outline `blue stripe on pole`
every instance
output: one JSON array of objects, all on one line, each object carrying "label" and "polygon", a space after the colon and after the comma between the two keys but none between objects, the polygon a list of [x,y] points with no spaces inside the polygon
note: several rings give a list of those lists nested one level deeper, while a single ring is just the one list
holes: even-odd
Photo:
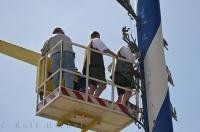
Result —
[{"label": "blue stripe on pole", "polygon": [[[143,62],[147,52],[151,44],[151,43],[155,36],[161,23],[160,7],[159,0],[140,0],[138,1],[137,10],[137,16],[139,16],[138,31],[138,42],[141,53],[141,62],[142,60],[141,67],[141,73],[143,78],[145,77],[144,74],[144,64]],[[168,91],[164,101],[157,117],[153,131],[158,132],[173,132],[173,128],[172,123],[170,112],[170,104],[169,91]],[[143,79],[144,91],[141,93],[143,94],[142,98],[143,102],[144,114],[144,121],[146,129],[146,131],[149,131],[148,120],[148,110],[147,105],[146,94],[145,83]]]},{"label": "blue stripe on pole", "polygon": [[166,132],[173,132],[173,128],[171,115],[170,110],[171,109],[170,106],[170,100],[169,91],[168,91],[162,106],[160,111],[158,115],[155,123],[155,127],[153,128],[153,132],[161,132],[159,131]]},{"label": "blue stripe on pole", "polygon": [[[148,121],[148,115],[147,104],[146,93],[145,82],[143,81],[146,81],[142,79],[142,88],[144,88],[142,91],[142,97],[143,111],[144,124],[145,128],[144,127],[145,131],[146,132],[148,132],[149,128]],[[143,60],[140,64],[141,75],[143,79],[144,77],[144,65]]]},{"label": "blue stripe on pole", "polygon": [[141,50],[142,54],[142,58],[143,60],[151,43],[157,31],[159,26],[160,26],[161,20],[160,10],[159,5],[159,0],[139,0],[138,3],[138,7],[139,25],[138,39],[139,41],[139,47]]}]

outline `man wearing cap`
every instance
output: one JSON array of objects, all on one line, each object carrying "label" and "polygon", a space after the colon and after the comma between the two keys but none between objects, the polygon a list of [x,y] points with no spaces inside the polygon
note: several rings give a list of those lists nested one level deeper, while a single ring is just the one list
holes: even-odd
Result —
[{"label": "man wearing cap", "polygon": [[[50,54],[50,55],[52,62],[52,73],[55,73],[60,67],[60,63],[61,57],[62,59],[62,68],[65,69],[72,71],[74,71],[73,70],[75,66],[74,60],[75,58],[75,54],[72,47],[73,43],[69,37],[65,35],[64,31],[60,27],[56,27],[53,31],[53,35],[45,42],[43,47],[41,50],[43,56],[47,54],[47,53]],[[65,87],[72,89],[73,87],[73,76],[71,73],[64,71],[63,74]],[[59,85],[59,78],[60,72],[59,72],[53,76],[53,83],[54,89],[58,87]],[[62,51],[62,58],[61,56],[61,44],[57,44],[60,42],[62,43],[62,47],[63,53]],[[51,52],[49,53],[48,52],[51,50]]]},{"label": "man wearing cap", "polygon": [[[91,51],[90,49],[90,57],[89,72],[89,76],[95,78],[99,80],[106,81],[105,74],[105,69],[104,64],[103,55],[94,51]],[[88,47],[92,49],[96,50],[113,55],[113,56],[117,56],[117,55],[107,48],[107,47],[100,39],[100,34],[96,31],[95,31],[91,33],[90,38],[89,44]],[[99,82],[95,80],[89,79],[89,89],[90,87],[89,93],[94,96],[97,97],[99,97],[102,92],[106,87],[106,84],[101,82]],[[85,57],[83,69],[83,74],[87,75],[86,74],[87,57],[85,54]]]}]

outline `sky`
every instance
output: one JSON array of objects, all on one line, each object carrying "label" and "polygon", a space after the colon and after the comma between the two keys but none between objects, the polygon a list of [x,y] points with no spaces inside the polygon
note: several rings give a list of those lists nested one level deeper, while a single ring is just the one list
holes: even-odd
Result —
[{"label": "sky", "polygon": [[[136,32],[134,25],[130,20],[125,10],[114,0],[40,0],[0,0],[0,39],[6,41],[10,42],[37,52],[39,52],[44,42],[51,34],[54,27],[58,26],[62,27],[67,35],[75,42],[83,45],[87,45],[90,33],[95,30],[99,31],[104,42],[112,51],[116,52],[124,43],[121,38],[121,27],[126,26],[131,27],[134,36]],[[197,0],[184,1],[180,0],[160,0],[163,35],[169,43],[169,51],[166,51],[166,61],[171,71],[175,83],[175,87],[169,85],[171,100],[176,109],[178,117],[178,122],[173,120],[174,132],[180,132],[197,131],[200,129],[199,120],[200,116],[198,113],[200,110],[200,106],[198,102],[200,92],[198,83],[200,71],[199,69],[200,65],[198,57],[200,53],[199,51],[200,47],[198,38],[200,34],[200,19],[198,14],[200,2]],[[47,119],[35,116],[36,98],[35,88],[36,76],[36,67],[25,63],[4,55],[0,54],[0,110],[0,132],[9,132],[13,131],[20,132],[40,132],[44,131],[55,132],[64,132],[68,131],[79,132],[79,129],[69,126],[65,126],[61,128],[57,128],[55,122]],[[82,52],[75,48],[76,54],[76,65],[81,72],[83,60],[81,56]],[[133,123],[130,126],[121,131],[126,132],[143,132],[143,130],[139,130]],[[107,96],[107,91],[104,91],[102,96]]]}]

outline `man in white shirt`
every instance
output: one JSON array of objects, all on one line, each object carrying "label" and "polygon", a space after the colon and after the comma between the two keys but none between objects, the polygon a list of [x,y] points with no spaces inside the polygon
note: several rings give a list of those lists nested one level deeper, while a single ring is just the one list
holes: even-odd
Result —
[{"label": "man in white shirt", "polygon": [[[124,46],[120,48],[117,54],[120,57],[128,60],[129,62],[123,60],[117,59],[117,61],[115,67],[115,78],[114,80],[115,84],[128,89],[133,89],[134,87],[134,78],[133,80],[134,70],[133,65],[135,65],[136,57],[136,55],[132,53],[130,48],[128,47],[130,46]],[[127,105],[126,104],[131,96],[132,92],[128,90],[120,89],[122,88],[117,88],[118,95],[118,99],[117,102],[123,105]]]},{"label": "man in white shirt", "polygon": [[[105,74],[105,69],[104,64],[103,55],[94,51],[90,51],[90,59],[89,72],[89,76],[103,81],[106,81]],[[100,39],[100,34],[96,31],[95,31],[91,33],[90,40],[88,47],[92,49],[100,51],[106,53],[110,54],[116,57],[117,55],[110,50],[108,48]],[[89,82],[89,89],[90,87],[89,93],[92,95],[96,97],[99,97],[102,92],[106,87],[106,84],[90,79]],[[84,65],[83,70],[83,74],[87,75],[86,74],[87,56],[85,55]]]},{"label": "man in white shirt", "polygon": [[[53,31],[53,35],[46,41],[42,49],[41,50],[43,56],[46,55],[51,49],[50,55],[52,62],[52,73],[56,72],[60,67],[61,53],[61,44],[59,44],[57,43],[61,42],[63,47],[62,58],[62,68],[73,71],[73,70],[75,66],[74,60],[75,58],[75,54],[73,50],[72,45],[73,43],[69,37],[65,35],[64,31],[59,27],[56,27]],[[65,71],[63,74],[65,83],[65,87],[72,89],[73,87],[73,76],[72,74]],[[58,87],[59,85],[59,73],[61,72],[59,72],[53,76],[53,83],[54,89]],[[57,45],[56,47],[54,46]]]}]

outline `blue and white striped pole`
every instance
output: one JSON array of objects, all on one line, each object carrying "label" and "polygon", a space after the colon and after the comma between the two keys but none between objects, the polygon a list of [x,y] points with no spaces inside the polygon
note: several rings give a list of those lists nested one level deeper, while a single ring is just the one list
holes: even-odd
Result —
[{"label": "blue and white striped pole", "polygon": [[173,128],[171,115],[170,110],[170,101],[167,76],[165,59],[164,50],[162,30],[161,20],[160,7],[159,0],[138,0],[137,10],[138,22],[138,26],[137,30],[138,34],[138,43],[141,53],[141,72],[144,79],[143,81],[144,89],[142,98],[143,102],[144,114],[145,127],[147,132],[173,132]]}]

